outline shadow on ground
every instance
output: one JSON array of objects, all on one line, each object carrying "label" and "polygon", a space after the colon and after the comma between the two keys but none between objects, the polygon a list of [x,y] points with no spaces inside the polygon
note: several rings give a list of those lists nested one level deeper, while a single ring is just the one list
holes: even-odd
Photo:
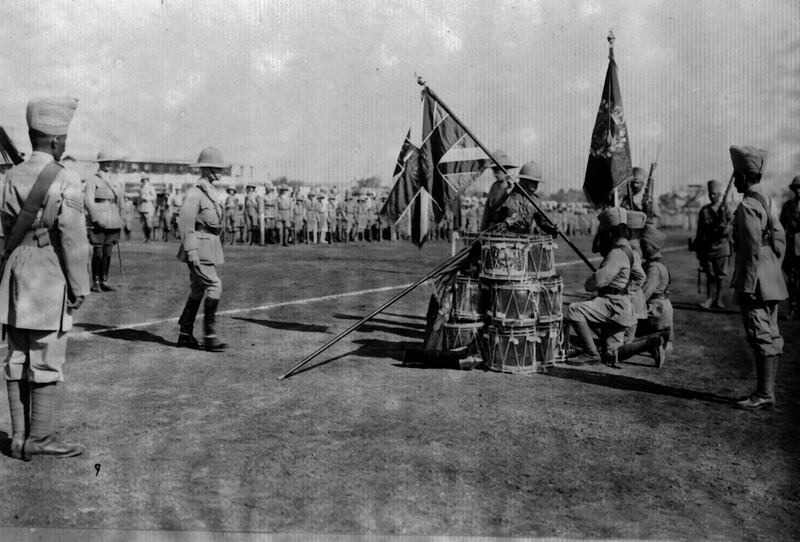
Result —
[{"label": "shadow on ground", "polygon": [[328,326],[321,325],[307,324],[296,322],[289,322],[241,317],[232,317],[232,319],[256,324],[275,329],[286,331],[290,331],[316,333],[329,333]]}]

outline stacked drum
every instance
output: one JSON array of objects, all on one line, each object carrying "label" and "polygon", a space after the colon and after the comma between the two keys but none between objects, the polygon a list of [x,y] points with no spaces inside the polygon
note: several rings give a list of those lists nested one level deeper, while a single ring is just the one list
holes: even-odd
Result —
[{"label": "stacked drum", "polygon": [[457,277],[453,295],[452,321],[445,325],[445,347],[451,350],[466,347],[479,351],[489,370],[514,373],[532,373],[563,359],[562,334],[562,303],[563,281],[555,272],[554,247],[552,238],[548,236],[492,237],[483,237],[481,243],[479,279],[463,276]]}]

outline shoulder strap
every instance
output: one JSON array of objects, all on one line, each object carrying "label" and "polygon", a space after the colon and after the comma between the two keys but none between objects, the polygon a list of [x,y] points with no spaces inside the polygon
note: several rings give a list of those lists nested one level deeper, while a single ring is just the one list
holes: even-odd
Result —
[{"label": "shoulder strap", "polygon": [[749,191],[744,195],[751,197],[759,202],[764,208],[767,220],[766,231],[762,232],[762,239],[766,239],[768,242],[770,247],[777,257],[779,253],[774,244],[774,228],[772,216],[769,205],[765,197],[760,193],[753,191]]},{"label": "shoulder strap", "polygon": [[44,168],[38,176],[12,228],[5,245],[5,254],[8,255],[18,247],[25,235],[30,229],[49,189],[58,173],[63,169],[62,165],[55,161],[51,161]]},{"label": "shoulder strap", "polygon": [[119,200],[119,195],[113,184],[113,183],[110,182],[110,178],[108,179],[104,178],[106,177],[97,176],[105,183],[108,188],[114,195],[117,200]]}]

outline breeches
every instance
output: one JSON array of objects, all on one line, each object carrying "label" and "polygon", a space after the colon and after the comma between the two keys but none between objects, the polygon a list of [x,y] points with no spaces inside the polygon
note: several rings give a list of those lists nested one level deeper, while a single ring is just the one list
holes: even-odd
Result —
[{"label": "breeches", "polygon": [[190,278],[190,297],[197,299],[202,299],[204,295],[208,298],[213,299],[221,299],[222,285],[214,264],[201,263],[198,267],[188,265]]},{"label": "breeches", "polygon": [[598,327],[602,330],[600,334],[603,339],[608,350],[615,350],[624,344],[626,327],[612,320],[619,313],[611,307],[613,306],[606,297],[597,297],[590,300],[572,303],[568,306],[567,313],[567,318],[572,321],[588,323],[591,326]]},{"label": "breeches", "polygon": [[743,324],[748,342],[756,355],[773,356],[782,354],[784,343],[778,327],[778,301],[757,301],[744,300],[740,297],[739,303],[742,311]]},{"label": "breeches", "polygon": [[118,242],[120,237],[120,229],[110,229],[97,228],[88,230],[88,237],[93,249],[93,254],[96,256],[111,256],[114,244],[115,246]]},{"label": "breeches", "polygon": [[716,257],[700,260],[700,264],[707,277],[721,279],[727,276],[728,261],[730,257],[726,256],[721,257]]},{"label": "breeches", "polygon": [[6,380],[15,381],[26,379],[31,382],[44,384],[64,381],[62,367],[65,361],[67,338],[67,333],[63,332],[47,330],[30,330],[6,326],[8,349],[4,362],[4,375]]}]

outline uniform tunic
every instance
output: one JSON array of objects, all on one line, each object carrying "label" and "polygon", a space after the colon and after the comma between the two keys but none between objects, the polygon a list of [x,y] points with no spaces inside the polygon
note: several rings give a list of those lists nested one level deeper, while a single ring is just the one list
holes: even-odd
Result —
[{"label": "uniform tunic", "polygon": [[225,225],[227,232],[233,232],[238,228],[240,209],[238,200],[235,194],[231,194],[226,198],[224,207]]},{"label": "uniform tunic", "polygon": [[540,213],[536,209],[532,203],[523,195],[517,191],[513,191],[502,206],[503,210],[495,216],[507,216],[510,223],[507,228],[510,233],[521,235],[539,234],[543,231],[553,231],[548,220]]},{"label": "uniform tunic", "polygon": [[286,192],[285,195],[279,196],[276,201],[277,207],[277,218],[279,223],[283,223],[283,227],[291,227],[292,223],[293,207],[293,203],[291,198]]},{"label": "uniform tunic", "polygon": [[157,198],[158,197],[154,188],[149,182],[144,184],[140,187],[138,211],[139,211],[141,217],[142,223],[148,226],[152,226],[155,209],[155,203]]},{"label": "uniform tunic", "polygon": [[107,172],[99,171],[86,182],[84,200],[90,227],[94,229],[111,230],[120,230],[122,226],[123,196],[123,189],[120,183],[112,180]]},{"label": "uniform tunic", "polygon": [[[62,168],[55,178],[44,199],[43,206],[24,241],[9,255],[0,284],[0,323],[6,324],[9,349],[5,358],[4,371],[7,380],[27,379],[39,383],[63,381],[62,367],[65,360],[66,344],[66,332],[72,328],[72,318],[67,309],[67,300],[89,295],[88,250],[80,177],[74,172]],[[40,172],[53,158],[50,154],[34,151],[26,162],[8,170],[4,184],[0,212],[3,232],[7,238]]]},{"label": "uniform tunic", "polygon": [[663,261],[661,254],[657,253],[645,262],[644,267],[646,278],[642,288],[644,296],[647,301],[647,325],[642,331],[646,333],[651,333],[673,328],[673,307],[669,298],[670,273]]},{"label": "uniform tunic", "polygon": [[495,181],[490,188],[482,215],[480,226],[480,232],[491,226],[502,221],[505,217],[503,215],[503,205],[509,196],[512,184],[505,180]]},{"label": "uniform tunic", "polygon": [[721,278],[727,276],[727,264],[731,251],[730,246],[732,227],[731,217],[726,207],[722,206],[715,210],[712,205],[708,204],[701,208],[698,217],[697,233],[694,244],[699,262],[707,276],[715,278]]},{"label": "uniform tunic", "polygon": [[780,215],[780,222],[785,230],[787,243],[786,254],[783,261],[783,269],[788,274],[800,267],[800,198],[794,198],[784,203],[782,207]]},{"label": "uniform tunic", "polygon": [[[783,350],[783,340],[778,327],[778,302],[786,298],[788,294],[782,273],[780,257],[785,252],[785,240],[783,228],[778,221],[773,221],[773,232],[776,248],[780,255],[776,255],[766,239],[767,217],[768,210],[754,197],[754,193],[763,196],[763,188],[760,183],[752,186],[736,210],[734,218],[733,237],[736,248],[735,266],[732,281],[742,312],[744,326],[748,342],[756,353],[765,356],[780,355]],[[754,299],[742,294],[752,294]]]},{"label": "uniform tunic", "polygon": [[[222,223],[223,207],[215,197],[216,190],[208,180],[201,178],[196,185],[188,190],[178,220],[178,226],[182,241],[177,258],[189,266],[191,291],[190,298],[201,299],[204,295],[212,299],[220,299],[222,291],[222,284],[216,270],[217,265],[224,263],[223,251],[219,235]],[[195,267],[189,263],[189,256],[194,254],[198,256],[201,265]]]},{"label": "uniform tunic", "polygon": [[244,215],[245,219],[245,227],[248,229],[260,228],[259,219],[259,215],[261,211],[261,199],[254,190],[245,196],[245,211]]}]

